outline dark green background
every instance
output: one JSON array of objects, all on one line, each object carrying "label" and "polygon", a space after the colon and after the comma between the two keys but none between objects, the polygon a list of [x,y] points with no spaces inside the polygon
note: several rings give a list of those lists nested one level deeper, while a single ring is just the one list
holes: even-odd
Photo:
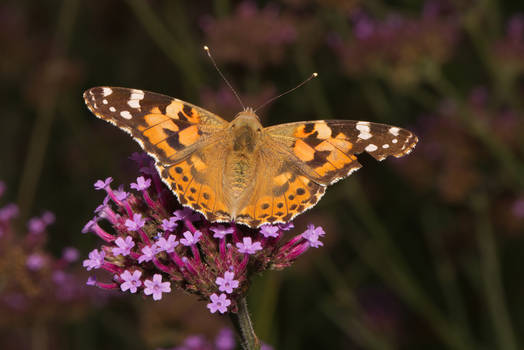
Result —
[{"label": "dark green background", "polygon": [[[126,134],[92,116],[82,102],[82,92],[89,87],[103,85],[131,87],[168,94],[212,110],[229,121],[240,109],[201,48],[209,45],[223,71],[247,103],[254,106],[298,83],[316,70],[320,78],[260,111],[264,125],[293,121],[332,118],[377,121],[412,129],[421,140],[414,152],[403,159],[378,162],[363,155],[364,169],[329,189],[320,204],[296,220],[297,234],[309,223],[325,227],[325,247],[306,253],[294,266],[282,272],[269,272],[254,282],[249,296],[258,335],[277,349],[520,349],[523,345],[524,279],[521,270],[524,247],[524,213],[518,214],[518,200],[524,200],[524,102],[524,32],[511,39],[507,33],[507,22],[524,8],[521,1],[473,1],[441,2],[433,17],[427,17],[428,5],[415,1],[336,1],[308,0],[260,1],[247,5],[232,1],[91,1],[67,0],[59,1],[3,1],[0,5],[0,177],[9,187],[2,204],[11,199],[21,206],[21,222],[47,208],[57,214],[57,222],[52,228],[48,248],[57,255],[65,245],[77,246],[85,257],[100,242],[79,232],[103,197],[91,188],[94,181],[111,175],[117,184],[130,182],[138,173],[127,157],[139,147]],[[156,304],[136,296],[112,299],[102,308],[89,307],[81,317],[66,320],[58,313],[45,323],[43,341],[33,341],[32,349],[152,349],[181,341],[185,335],[202,332],[213,335],[227,320],[211,314],[191,296],[177,296]],[[363,11],[388,33],[384,23],[399,15],[402,30],[391,28],[389,40],[356,39],[354,21]],[[17,348],[23,348],[42,333],[30,332],[34,319],[27,319]],[[14,335],[8,327],[1,333]]]}]

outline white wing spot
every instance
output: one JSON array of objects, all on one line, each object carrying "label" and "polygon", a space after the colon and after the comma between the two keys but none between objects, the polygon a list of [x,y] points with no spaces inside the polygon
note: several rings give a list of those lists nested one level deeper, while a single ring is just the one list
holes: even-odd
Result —
[{"label": "white wing spot", "polygon": [[396,138],[392,140],[392,143],[396,144],[398,141]]},{"label": "white wing spot", "polygon": [[124,111],[120,112],[120,115],[124,118],[130,120],[128,119],[132,119],[132,116],[130,112],[128,111]]},{"label": "white wing spot", "polygon": [[377,146],[373,144],[368,144],[370,145],[366,146],[365,151],[370,152],[376,151],[378,147]]},{"label": "white wing spot", "polygon": [[116,108],[112,106],[108,108],[110,109],[109,110],[112,112],[116,112]]},{"label": "white wing spot", "polygon": [[395,136],[398,136],[399,134],[399,130],[401,130],[397,127],[391,127],[389,130],[389,132]]},{"label": "white wing spot", "polygon": [[127,104],[131,107],[134,108],[139,109],[140,107],[140,105],[139,100],[128,100]]},{"label": "white wing spot", "polygon": [[107,99],[103,99],[103,101],[102,101],[104,105],[108,104],[108,100]]},{"label": "white wing spot", "polygon": [[389,144],[385,144],[381,147],[385,149],[389,148]]},{"label": "white wing spot", "polygon": [[361,139],[367,140],[368,139],[372,137],[372,134],[370,134],[370,129],[369,122],[365,122],[359,121],[356,125],[356,129],[360,131],[359,135],[357,136]]},{"label": "white wing spot", "polygon": [[140,100],[144,98],[144,91],[135,89],[133,89],[131,95],[130,99],[136,99]]},{"label": "white wing spot", "polygon": [[369,124],[369,122],[365,122],[359,121],[356,125],[356,129],[360,131],[367,132],[369,133],[370,129]]},{"label": "white wing spot", "polygon": [[103,87],[103,96],[105,97],[111,95],[113,91],[112,89],[107,87]]},{"label": "white wing spot", "polygon": [[141,101],[144,97],[144,91],[140,90],[133,89],[131,93],[130,98],[127,102],[128,105],[133,108],[140,109],[140,99]]},{"label": "white wing spot", "polygon": [[327,139],[331,137],[332,131],[331,129],[326,123],[322,122],[317,122],[319,123],[315,123],[315,125],[314,130],[317,131],[318,138],[323,139]]}]

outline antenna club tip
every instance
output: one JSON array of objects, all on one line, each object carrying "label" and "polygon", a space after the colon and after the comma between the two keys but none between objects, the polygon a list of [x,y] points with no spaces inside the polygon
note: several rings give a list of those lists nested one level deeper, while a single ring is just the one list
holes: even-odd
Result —
[{"label": "antenna club tip", "polygon": [[318,73],[316,72],[315,72],[311,75],[314,77],[318,77]]},{"label": "antenna club tip", "polygon": [[205,51],[209,51],[209,49],[207,45],[204,45],[203,48]]}]

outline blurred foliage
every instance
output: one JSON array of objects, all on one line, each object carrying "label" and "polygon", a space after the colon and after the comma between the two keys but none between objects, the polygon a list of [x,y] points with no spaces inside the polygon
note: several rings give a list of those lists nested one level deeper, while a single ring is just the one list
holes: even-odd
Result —
[{"label": "blurred foliage", "polygon": [[[318,71],[320,76],[305,87],[265,107],[260,113],[265,125],[300,120],[334,118],[378,121],[409,128],[417,133],[421,141],[412,154],[400,160],[388,160],[380,164],[363,155],[364,168],[350,178],[333,186],[317,207],[295,220],[298,228],[310,222],[323,226],[327,233],[326,246],[307,255],[290,270],[262,275],[251,288],[250,302],[258,335],[277,349],[520,349],[524,343],[524,281],[520,270],[524,248],[524,24],[522,1],[379,1],[290,0],[257,2],[136,0],[110,1],[49,0],[44,2],[5,0],[0,5],[0,90],[0,178],[8,184],[1,205],[9,198],[20,205],[20,223],[43,208],[54,211],[57,219],[46,246],[57,257],[65,246],[77,246],[85,257],[96,239],[79,234],[100,199],[91,186],[96,179],[111,176],[125,184],[134,176],[127,157],[139,148],[126,134],[91,116],[81,98],[83,90],[99,84],[132,87],[168,94],[203,106],[230,120],[240,108],[201,49],[206,43],[246,103],[255,106]],[[62,314],[19,334],[33,341],[0,345],[6,349],[93,349],[142,349],[173,345],[193,333],[215,334],[228,321],[208,314],[204,304],[192,298],[176,296],[157,304],[137,298],[119,298],[83,317],[56,322]],[[10,324],[1,324],[2,331],[10,331]]]}]

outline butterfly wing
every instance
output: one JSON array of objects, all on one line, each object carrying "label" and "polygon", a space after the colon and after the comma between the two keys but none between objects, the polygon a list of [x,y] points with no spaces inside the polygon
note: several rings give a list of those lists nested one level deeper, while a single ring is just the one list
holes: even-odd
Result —
[{"label": "butterfly wing", "polygon": [[210,137],[226,127],[228,123],[216,115],[201,108],[180,100],[159,94],[135,89],[112,87],[96,87],[88,90],[84,93],[84,99],[87,106],[97,117],[113,124],[127,132],[141,145],[143,149],[160,163],[164,165],[173,164],[188,156],[206,142]]},{"label": "butterfly wing", "polygon": [[287,222],[315,205],[323,195],[327,186],[347,176],[361,167],[355,155],[365,151],[378,160],[382,160],[389,156],[401,157],[413,149],[418,140],[414,134],[407,130],[387,125],[368,122],[338,120],[325,121],[298,122],[272,126],[264,129],[268,136],[259,158],[260,165],[255,183],[256,187],[247,204],[235,219],[250,226],[257,226],[267,223]]},{"label": "butterfly wing", "polygon": [[222,170],[218,160],[222,159],[224,150],[223,141],[227,135],[223,130],[229,123],[210,112],[186,102],[163,95],[134,89],[107,87],[96,87],[85,91],[84,98],[87,106],[97,117],[113,124],[127,132],[138,142],[147,153],[155,158],[155,164],[163,180],[175,193],[182,204],[199,211],[212,221],[229,219],[220,186]]},{"label": "butterfly wing", "polygon": [[355,155],[366,152],[380,161],[389,156],[401,157],[409,153],[416,145],[418,138],[408,130],[384,124],[360,121],[340,120],[334,120],[324,121],[315,121],[281,124],[264,129],[278,143],[288,149],[289,157],[293,159],[308,177],[321,184],[328,185],[348,176],[354,171],[362,167]]},{"label": "butterfly wing", "polygon": [[253,180],[254,187],[242,208],[235,217],[235,221],[245,224],[251,227],[257,227],[264,224],[284,223],[289,221],[299,214],[315,205],[325,192],[325,186],[313,180],[308,175],[302,164],[291,157],[288,148],[284,147],[269,138],[260,149],[258,157],[256,174]]},{"label": "butterfly wing", "polygon": [[227,135],[223,135],[219,137],[214,137],[208,142],[185,159],[175,164],[167,166],[161,164],[157,164],[157,168],[165,182],[169,185],[176,194],[180,203],[200,212],[211,222],[220,221],[231,222],[231,214],[230,205],[223,187],[224,165],[224,160],[227,150],[225,139]]}]

